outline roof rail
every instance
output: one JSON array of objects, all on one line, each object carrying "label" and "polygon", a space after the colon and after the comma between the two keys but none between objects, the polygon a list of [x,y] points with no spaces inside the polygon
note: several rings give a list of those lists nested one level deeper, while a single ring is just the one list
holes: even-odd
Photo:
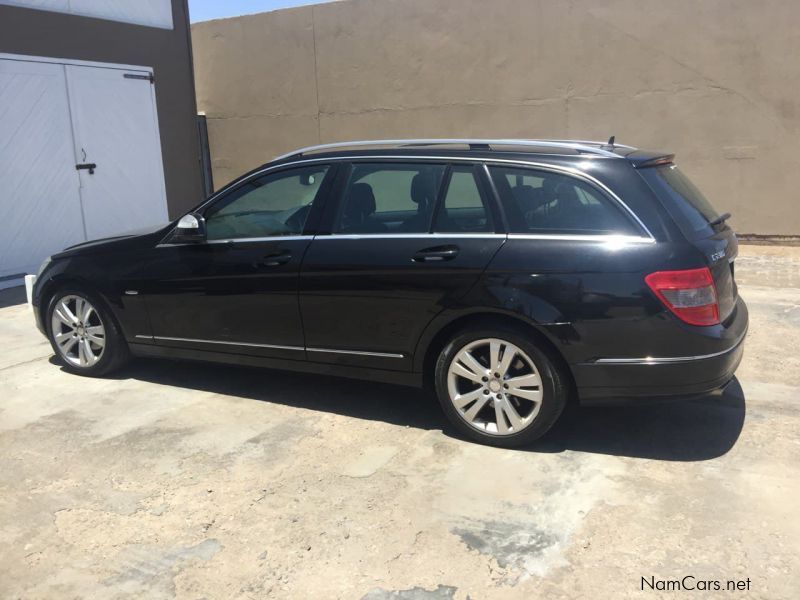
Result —
[{"label": "roof rail", "polygon": [[605,148],[619,148],[635,150],[635,148],[618,144],[610,147],[606,142],[590,141],[559,140],[509,139],[393,139],[391,140],[361,140],[323,144],[301,148],[274,158],[273,161],[300,156],[312,152],[355,147],[372,146],[391,146],[398,147],[421,146],[450,145],[467,145],[472,149],[483,149],[493,146],[525,146],[542,148],[567,149],[582,153],[614,158],[622,158],[618,154]]},{"label": "roof rail", "polygon": [[609,144],[609,142],[585,140],[559,140],[553,139],[551,140],[541,140],[552,142],[570,144],[578,144],[590,146],[608,147],[619,148],[627,150],[637,150],[638,148],[631,146],[617,143]]}]

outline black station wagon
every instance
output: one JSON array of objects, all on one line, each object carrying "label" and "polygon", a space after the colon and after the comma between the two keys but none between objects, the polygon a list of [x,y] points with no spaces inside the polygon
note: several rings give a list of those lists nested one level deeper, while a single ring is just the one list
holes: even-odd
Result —
[{"label": "black station wagon", "polygon": [[331,144],[294,151],[242,176],[175,222],[153,231],[81,244],[49,258],[41,268],[32,293],[37,323],[68,372],[99,377],[122,365],[130,355],[204,360],[329,374],[434,388],[445,413],[462,434],[485,443],[508,447],[529,443],[547,432],[573,396],[583,404],[691,397],[719,390],[731,380],[742,356],[749,315],[733,281],[737,241],[731,229],[673,162],[673,155],[615,144],[548,140],[385,140]]}]

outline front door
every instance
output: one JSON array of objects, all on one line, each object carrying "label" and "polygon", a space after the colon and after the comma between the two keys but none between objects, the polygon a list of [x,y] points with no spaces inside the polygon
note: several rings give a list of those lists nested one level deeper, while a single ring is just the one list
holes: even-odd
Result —
[{"label": "front door", "polygon": [[443,309],[454,306],[470,290],[506,238],[495,230],[497,218],[473,165],[395,162],[357,162],[350,167],[336,211],[331,211],[330,235],[318,235],[309,248],[302,267],[300,299],[308,357],[311,361],[396,370],[411,370],[413,351],[425,327]]},{"label": "front door", "polygon": [[144,266],[149,280],[142,292],[145,296],[152,327],[152,340],[155,344],[220,352],[300,359],[304,357],[304,341],[297,296],[299,267],[312,237],[307,230],[310,215],[315,215],[326,192],[332,170],[326,165],[316,165],[250,177],[203,209],[207,230],[207,242],[183,244],[164,243],[153,249],[152,260]]}]

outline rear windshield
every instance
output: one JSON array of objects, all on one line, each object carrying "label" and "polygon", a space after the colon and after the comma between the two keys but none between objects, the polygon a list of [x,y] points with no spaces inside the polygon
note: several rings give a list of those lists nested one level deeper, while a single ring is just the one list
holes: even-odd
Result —
[{"label": "rear windshield", "polygon": [[708,237],[714,234],[713,228],[708,224],[719,216],[717,212],[709,202],[687,177],[673,164],[642,168],[640,173],[655,193],[686,236],[691,240],[696,240]]}]

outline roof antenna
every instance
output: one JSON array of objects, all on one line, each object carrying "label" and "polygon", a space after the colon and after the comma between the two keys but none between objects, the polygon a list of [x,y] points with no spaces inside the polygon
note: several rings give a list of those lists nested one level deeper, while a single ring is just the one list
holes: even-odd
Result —
[{"label": "roof antenna", "polygon": [[615,144],[615,137],[613,134],[609,139],[607,145],[613,147]]}]

